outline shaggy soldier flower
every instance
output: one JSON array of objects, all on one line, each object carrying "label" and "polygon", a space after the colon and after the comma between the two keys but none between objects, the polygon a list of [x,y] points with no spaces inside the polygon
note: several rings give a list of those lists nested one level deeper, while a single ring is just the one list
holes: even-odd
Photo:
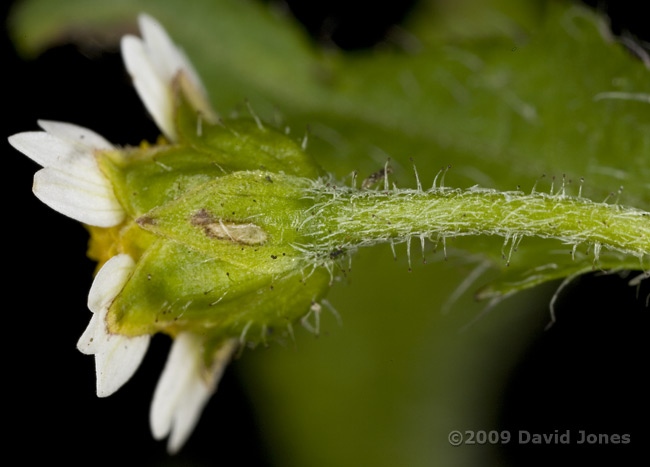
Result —
[{"label": "shaggy soldier flower", "polygon": [[[265,126],[258,117],[218,121],[195,70],[157,22],[144,15],[139,18],[143,39],[127,35],[122,42],[123,57],[138,93],[166,139],[155,146],[116,148],[92,131],[65,123],[39,122],[44,132],[23,133],[10,137],[11,144],[44,167],[35,177],[34,193],[52,208],[86,224],[91,235],[88,255],[100,265],[88,299],[93,318],[78,343],[79,350],[95,356],[98,396],[108,396],[126,382],[137,369],[153,334],[165,333],[175,340],[153,398],[149,417],[154,438],[168,437],[168,451],[175,452],[185,443],[236,348],[293,336],[294,323],[318,333],[320,302],[337,271],[357,248],[386,242],[410,244],[414,238],[424,247],[426,239],[440,239],[445,250],[445,238],[475,235],[502,236],[515,252],[524,236],[572,245],[589,244],[594,254],[553,271],[552,279],[591,271],[609,251],[608,264],[619,267],[623,258],[634,260],[629,268],[637,267],[650,253],[650,213],[629,207],[615,206],[565,194],[506,192],[480,188],[456,189],[440,186],[424,190],[418,180],[417,189],[391,187],[385,178],[383,190],[373,189],[379,178],[371,176],[360,188],[332,182],[292,136]],[[509,292],[539,283],[531,280],[512,286]]]},{"label": "shaggy soldier flower", "polygon": [[[118,152],[114,146],[93,131],[69,123],[38,121],[44,132],[26,132],[11,136],[8,141],[17,149],[45,168],[35,174],[33,192],[43,202],[59,212],[90,226],[108,228],[122,226],[126,216],[125,210],[116,197],[113,184],[97,164],[101,153]],[[175,86],[180,86],[195,109],[205,118],[213,120],[216,114],[209,106],[204,88],[194,69],[181,50],[175,46],[162,27],[148,15],[140,15],[139,22],[144,40],[131,36],[123,37],[122,45],[124,61],[142,101],[165,136],[173,142],[176,138],[174,108]],[[151,412],[151,426],[156,439],[170,435],[169,446],[170,453],[179,450],[198,420],[201,410],[216,387],[219,379],[235,348],[236,341],[230,339],[219,350],[205,376],[203,371],[204,351],[202,338],[191,332],[179,332],[174,341],[167,364],[156,389]],[[110,306],[124,288],[136,268],[136,261],[128,254],[122,253],[110,257],[97,273],[89,294],[88,307],[93,314],[89,324],[78,343],[78,350],[95,356],[97,395],[103,397],[113,394],[134,374],[144,357],[150,341],[150,334],[128,336],[110,331],[107,318]]]}]

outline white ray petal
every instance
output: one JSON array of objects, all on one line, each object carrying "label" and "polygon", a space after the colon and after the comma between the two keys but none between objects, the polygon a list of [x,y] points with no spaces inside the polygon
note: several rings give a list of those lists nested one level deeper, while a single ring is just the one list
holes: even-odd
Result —
[{"label": "white ray petal", "polygon": [[[93,179],[105,179],[98,168],[91,149],[72,144],[70,142],[44,132],[24,132],[9,137],[10,144],[43,167],[53,168],[68,173],[82,176],[86,172],[90,172],[89,176]],[[103,185],[108,183],[104,180]]]},{"label": "white ray petal", "polygon": [[162,439],[170,433],[174,422],[174,416],[180,400],[187,392],[187,387],[204,386],[207,394],[209,388],[202,380],[200,372],[202,343],[198,337],[188,332],[183,332],[175,337],[165,367],[156,387],[150,413],[151,426],[153,434],[156,439]]},{"label": "white ray petal", "polygon": [[99,344],[98,334],[98,330],[101,330],[102,323],[99,318],[99,314],[93,313],[90,321],[84,332],[77,343],[77,349],[81,352],[87,355],[93,355],[97,353],[99,349],[98,342]]},{"label": "white ray petal", "polygon": [[204,408],[214,391],[209,388],[204,381],[198,380],[192,380],[191,384],[188,384],[183,395],[179,400],[175,411],[172,429],[168,440],[167,449],[170,454],[175,454],[180,450],[190,436],[198,422]]},{"label": "white ray petal", "polygon": [[95,157],[96,151],[113,150],[112,145],[101,136],[87,129],[67,123],[39,120],[39,124],[46,132],[24,132],[9,137],[10,144],[45,168],[35,174],[33,191],[40,200],[59,212],[87,224],[103,227],[111,227],[122,222],[125,214],[115,195],[111,184],[98,167]]},{"label": "white ray petal", "polygon": [[84,223],[101,227],[109,227],[120,224],[124,218],[124,212],[120,204],[116,200],[112,190],[69,175],[54,169],[45,168],[37,172],[34,177],[33,192],[41,201],[58,212]]},{"label": "white ray petal", "polygon": [[100,135],[93,131],[83,127],[69,123],[45,120],[37,120],[38,125],[49,134],[64,140],[77,143],[90,149],[107,150],[115,149],[113,145]]},{"label": "white ray petal", "polygon": [[161,78],[167,81],[171,81],[177,72],[184,69],[188,65],[179,54],[179,50],[159,23],[147,14],[141,14],[138,18],[138,22],[144,43],[150,58],[152,65]]},{"label": "white ray petal", "polygon": [[123,288],[135,266],[133,259],[129,255],[120,254],[107,261],[96,276],[89,294],[88,305],[93,314],[88,326],[77,343],[77,347],[82,353],[95,355],[95,360],[98,397],[106,397],[118,390],[135,373],[145,354],[149,344],[150,339],[149,335],[130,337],[108,333],[106,322],[106,316],[110,305]]},{"label": "white ray petal", "polygon": [[[109,334],[105,334],[105,341],[101,344],[101,348],[95,355],[97,386],[97,397],[107,397],[115,392],[132,377],[139,366],[148,348],[150,340],[150,335],[131,337]],[[104,312],[102,321],[105,323],[106,312]]]},{"label": "white ray petal", "polygon": [[163,27],[153,18],[146,14],[140,14],[138,20],[141,32],[144,40],[150,52],[152,62],[161,75],[166,81],[171,82],[176,76],[179,71],[183,71],[191,81],[194,86],[205,94],[205,89],[194,67],[183,51],[171,39]]},{"label": "white ray petal", "polygon": [[148,50],[143,42],[135,36],[123,36],[121,43],[121,49],[126,68],[131,76],[136,90],[147,110],[165,136],[172,140],[176,140],[176,132],[173,117],[173,102],[172,83],[159,74],[153,64]]},{"label": "white ray petal", "polygon": [[168,450],[171,454],[177,452],[185,442],[198,422],[202,410],[215,390],[226,366],[230,360],[237,344],[237,339],[228,340],[224,343],[215,356],[213,364],[207,377],[204,371],[203,360],[203,345],[200,337],[188,332],[184,332],[176,336],[164,369],[155,391],[150,413],[150,422],[153,435],[157,440],[169,435]]},{"label": "white ray petal", "polygon": [[182,86],[191,105],[209,121],[216,121],[216,115],[209,104],[206,91],[195,69],[183,51],[174,43],[160,24],[148,15],[142,13],[138,20],[143,39],[128,35],[122,38],[121,49],[126,68],[133,80],[134,85],[142,101],[159,128],[167,138],[173,141],[177,139],[174,117],[174,81],[182,75]]},{"label": "white ray petal", "polygon": [[121,291],[128,280],[135,267],[135,263],[131,256],[127,254],[119,254],[111,258],[104,264],[95,277],[89,292],[87,305],[91,312],[98,313],[104,308],[108,307],[114,299]]}]

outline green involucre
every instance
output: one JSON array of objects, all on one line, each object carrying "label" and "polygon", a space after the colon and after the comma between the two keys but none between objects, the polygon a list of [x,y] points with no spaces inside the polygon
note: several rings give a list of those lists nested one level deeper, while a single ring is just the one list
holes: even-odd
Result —
[{"label": "green involucre", "polygon": [[[409,189],[374,189],[350,187],[327,178],[291,138],[251,120],[233,120],[196,129],[196,121],[183,127],[181,144],[102,154],[99,164],[114,183],[117,195],[130,215],[119,241],[125,251],[136,242],[142,252],[133,276],[112,305],[108,323],[115,332],[132,335],[162,331],[173,334],[186,329],[205,335],[208,342],[218,342],[227,337],[238,337],[244,342],[256,343],[291,333],[291,324],[304,317],[324,295],[337,269],[357,248],[385,242],[407,242],[409,250],[413,239],[425,249],[427,239],[446,248],[446,240],[466,236],[503,237],[505,261],[516,263],[513,253],[525,248],[524,236],[565,245],[569,253],[545,278],[564,277],[596,267],[609,268],[643,266],[644,257],[650,254],[650,215],[644,211],[567,195],[564,188],[555,194],[503,192],[475,187],[463,190],[440,187]],[[593,251],[592,258],[575,252],[580,244]],[[522,277],[516,290],[537,284]],[[179,123],[192,118],[180,112]]]}]

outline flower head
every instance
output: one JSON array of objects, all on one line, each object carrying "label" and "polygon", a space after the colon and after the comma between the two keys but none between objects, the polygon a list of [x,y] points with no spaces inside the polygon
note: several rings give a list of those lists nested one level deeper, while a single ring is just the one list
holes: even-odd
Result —
[{"label": "flower head", "polygon": [[[38,125],[45,131],[19,133],[8,138],[12,146],[44,167],[34,177],[33,193],[43,202],[57,211],[90,226],[121,229],[128,215],[115,193],[114,184],[97,163],[102,154],[119,152],[111,143],[93,131],[73,124],[39,120]],[[189,60],[171,40],[160,24],[147,15],[140,15],[139,22],[143,39],[128,35],[122,39],[123,58],[141,99],[165,136],[173,142],[177,134],[174,124],[174,101],[176,93],[182,92],[193,108],[208,120],[215,115],[208,103],[204,87]],[[190,332],[182,332],[177,336],[155,395],[151,412],[152,429],[157,439],[170,435],[169,450],[175,452],[182,446],[198,420],[201,410],[216,388],[219,379],[235,347],[235,341],[229,340],[218,349],[208,371],[203,366],[203,340]],[[136,268],[136,261],[130,254],[120,253],[108,259],[95,276],[88,298],[88,307],[92,313],[91,319],[77,346],[81,352],[95,356],[97,395],[102,398],[111,395],[130,379],[142,361],[150,341],[150,334],[128,336],[111,331],[107,317],[111,305],[124,289]]]},{"label": "flower head", "polygon": [[170,144],[118,149],[92,131],[68,123],[38,122],[45,132],[20,133],[9,138],[11,145],[45,167],[35,176],[34,193],[53,209],[89,225],[91,240],[88,255],[101,263],[87,299],[92,318],[76,346],[81,352],[95,356],[97,395],[103,398],[115,392],[134,375],[146,352],[152,335],[161,332],[174,339],[168,360],[155,392],[150,413],[151,430],[157,439],[169,436],[168,451],[177,452],[190,435],[236,348],[292,334],[292,323],[297,322],[323,294],[332,276],[309,260],[296,245],[306,239],[298,229],[307,203],[303,198],[319,168],[292,138],[263,126],[257,121],[238,120],[219,124],[207,100],[205,90],[191,64],[158,23],[144,14],[139,19],[143,39],[128,35],[122,39],[123,59],[143,102]]}]

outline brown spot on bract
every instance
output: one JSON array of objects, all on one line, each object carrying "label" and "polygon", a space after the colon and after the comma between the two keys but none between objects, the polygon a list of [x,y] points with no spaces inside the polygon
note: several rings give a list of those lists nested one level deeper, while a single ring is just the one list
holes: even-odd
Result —
[{"label": "brown spot on bract", "polygon": [[190,223],[195,226],[202,227],[206,236],[217,239],[226,240],[245,245],[257,245],[265,243],[267,239],[267,234],[262,228],[252,223],[239,223],[228,220],[218,219],[205,209],[200,209],[190,218]]},{"label": "brown spot on bract", "polygon": [[150,225],[154,225],[156,224],[156,220],[148,216],[144,215],[136,219],[136,223],[141,226]]},{"label": "brown spot on bract", "polygon": [[210,224],[215,222],[215,218],[205,209],[200,209],[191,217],[190,221],[192,225],[199,226]]}]

